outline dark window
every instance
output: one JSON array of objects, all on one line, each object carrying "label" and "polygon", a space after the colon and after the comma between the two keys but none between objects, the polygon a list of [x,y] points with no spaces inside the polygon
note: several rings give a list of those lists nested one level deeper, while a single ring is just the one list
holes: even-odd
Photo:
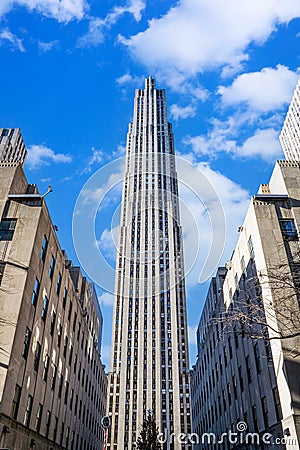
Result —
[{"label": "dark window", "polygon": [[232,379],[233,383],[233,387],[234,397],[236,400],[237,396],[237,383],[235,375],[234,374]]},{"label": "dark window", "polygon": [[38,342],[37,341],[36,347],[34,359],[33,367],[36,372],[38,371],[39,364],[41,352],[41,344]]},{"label": "dark window", "polygon": [[41,404],[39,404],[37,412],[36,421],[36,430],[38,434],[40,431],[42,416],[43,409],[43,405]]},{"label": "dark window", "polygon": [[51,316],[51,320],[50,333],[52,337],[54,333],[56,319],[56,315],[55,311],[53,311]]},{"label": "dark window", "polygon": [[46,355],[45,359],[43,375],[43,380],[46,381],[47,381],[48,374],[49,370],[50,362],[50,356],[48,355]]},{"label": "dark window", "polygon": [[33,398],[31,395],[28,395],[28,396],[25,413],[24,417],[24,421],[23,423],[25,427],[28,427],[30,423],[31,413],[32,412]]},{"label": "dark window", "polygon": [[77,313],[75,311],[73,322],[73,330],[75,333],[76,325],[77,317]]},{"label": "dark window", "polygon": [[64,403],[67,404],[68,397],[69,393],[69,382],[66,382],[65,392]]},{"label": "dark window", "polygon": [[55,418],[55,422],[53,432],[53,441],[55,442],[57,437],[58,425],[58,420],[59,420],[57,416]]},{"label": "dark window", "polygon": [[68,292],[66,288],[64,288],[63,300],[63,304],[62,305],[65,310],[67,297]]},{"label": "dark window", "polygon": [[294,221],[293,219],[279,219],[279,222],[282,234],[284,238],[290,240],[297,239],[298,236]]},{"label": "dark window", "polygon": [[60,382],[59,384],[58,395],[60,399],[61,397],[63,385],[63,376],[61,373],[60,378]]},{"label": "dark window", "polygon": [[278,392],[278,388],[276,387],[274,388],[273,389],[273,397],[275,408],[276,413],[276,417],[277,421],[280,421],[282,418],[282,414],[281,405]]},{"label": "dark window", "polygon": [[0,286],[1,286],[3,278],[5,267],[6,263],[2,262],[0,262]]},{"label": "dark window", "polygon": [[257,412],[256,405],[253,405],[252,408],[252,416],[254,428],[255,433],[256,432],[258,432],[258,423]]},{"label": "dark window", "polygon": [[61,447],[63,443],[64,434],[64,431],[65,425],[63,421],[61,427],[60,442]]},{"label": "dark window", "polygon": [[52,256],[50,263],[48,275],[49,275],[50,279],[54,278],[53,277],[55,266],[55,259],[53,255]]},{"label": "dark window", "polygon": [[248,382],[251,383],[252,379],[251,371],[251,367],[249,355],[247,356],[246,357],[246,364],[247,374]]},{"label": "dark window", "polygon": [[18,419],[17,418],[19,406],[21,394],[21,387],[17,384],[16,383],[15,391],[12,404],[12,413],[11,415],[14,420]]},{"label": "dark window", "polygon": [[268,418],[268,410],[266,397],[264,397],[261,399],[262,405],[263,416],[265,428],[268,428],[269,421]]},{"label": "dark window", "polygon": [[238,371],[239,376],[240,388],[241,392],[245,391],[244,390],[244,386],[242,374],[242,370],[241,366],[239,366]]},{"label": "dark window", "polygon": [[44,322],[46,319],[47,312],[49,303],[49,301],[46,295],[45,294],[44,300],[42,312],[41,317]]},{"label": "dark window", "polygon": [[67,351],[68,341],[68,337],[66,336],[65,335],[64,342],[63,356],[66,358]]},{"label": "dark window", "polygon": [[60,272],[59,271],[58,278],[56,288],[56,292],[58,296],[60,291],[61,286],[62,276]]},{"label": "dark window", "polygon": [[39,291],[40,287],[40,283],[37,277],[34,284],[34,286],[32,295],[32,299],[31,301],[33,306],[36,306],[38,298]]},{"label": "dark window", "polygon": [[256,366],[258,374],[259,373],[261,372],[261,363],[259,350],[257,341],[254,345],[254,351]]},{"label": "dark window", "polygon": [[22,355],[26,360],[28,355],[30,345],[31,335],[31,331],[27,326],[26,328],[25,335],[24,339]]},{"label": "dark window", "polygon": [[51,419],[51,411],[49,410],[47,411],[46,420],[46,437],[48,440],[50,427]]},{"label": "dark window", "polygon": [[72,306],[73,306],[71,301],[70,300],[68,315],[68,319],[70,322],[72,311]]},{"label": "dark window", "polygon": [[62,325],[60,324],[58,329],[57,342],[57,346],[59,349],[61,344],[62,330]]},{"label": "dark window", "polygon": [[45,261],[45,258],[47,250],[48,245],[48,241],[45,235],[44,237],[41,250],[40,257],[43,260],[41,261]]},{"label": "dark window", "polygon": [[14,232],[16,225],[17,220],[15,219],[2,219],[2,220],[0,223],[0,241],[11,241],[13,237]]},{"label": "dark window", "polygon": [[53,367],[52,377],[51,384],[51,389],[54,390],[55,388],[57,373],[57,367],[55,364]]}]

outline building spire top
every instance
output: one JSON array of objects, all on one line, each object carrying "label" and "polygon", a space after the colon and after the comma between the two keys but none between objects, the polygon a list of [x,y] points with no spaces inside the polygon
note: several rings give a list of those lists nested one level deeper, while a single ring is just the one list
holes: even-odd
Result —
[{"label": "building spire top", "polygon": [[156,87],[156,81],[154,77],[150,76],[149,77],[145,79],[145,87],[146,91],[148,89],[155,89]]}]

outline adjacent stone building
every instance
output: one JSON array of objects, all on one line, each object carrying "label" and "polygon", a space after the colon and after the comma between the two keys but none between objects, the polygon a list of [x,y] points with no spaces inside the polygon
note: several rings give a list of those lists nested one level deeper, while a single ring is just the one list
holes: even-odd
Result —
[{"label": "adjacent stone building", "polygon": [[287,449],[299,449],[300,435],[300,259],[299,233],[300,229],[300,166],[299,162],[277,161],[269,185],[262,185],[258,194],[253,197],[244,223],[239,229],[239,239],[231,259],[224,268],[220,268],[212,280],[197,332],[198,355],[191,380],[193,431],[198,435],[193,437],[196,449],[262,449],[266,448]]},{"label": "adjacent stone building", "polygon": [[286,160],[300,160],[300,79],[299,79],[294,92],[280,135],[280,141]]},{"label": "adjacent stone building", "polygon": [[21,165],[15,162],[0,163],[0,382],[0,447],[18,450],[25,449],[63,449],[96,450],[103,448],[103,437],[100,421],[105,413],[106,393],[106,377],[99,353],[101,342],[102,318],[94,288],[85,278],[78,267],[74,267],[59,244],[54,226],[49,215],[44,198],[39,193],[36,186],[28,184]]}]

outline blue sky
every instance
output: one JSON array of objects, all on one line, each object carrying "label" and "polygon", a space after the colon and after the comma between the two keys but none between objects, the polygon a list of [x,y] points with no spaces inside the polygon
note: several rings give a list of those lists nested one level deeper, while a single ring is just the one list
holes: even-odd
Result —
[{"label": "blue sky", "polygon": [[[229,258],[237,237],[237,226],[242,222],[250,196],[256,192],[260,183],[268,182],[275,159],[283,158],[278,137],[300,70],[299,50],[300,38],[300,0],[226,0],[183,0],[179,1],[137,0],[120,1],[76,0],[0,0],[0,70],[1,92],[0,127],[21,127],[29,153],[25,169],[29,181],[37,183],[42,194],[50,183],[54,192],[48,196],[48,205],[54,222],[59,228],[58,235],[62,246],[74,263],[78,262],[72,239],[72,217],[77,198],[85,184],[95,171],[112,162],[111,179],[105,180],[101,171],[98,180],[101,185],[83,191],[84,205],[102,200],[95,218],[95,239],[108,264],[113,268],[114,250],[111,229],[116,230],[120,199],[120,166],[113,162],[124,155],[127,127],[132,117],[134,89],[143,87],[144,77],[155,75],[158,87],[167,89],[169,118],[173,125],[177,154],[186,157],[191,166],[196,166],[215,189],[225,212],[226,222],[226,239],[222,262]],[[194,239],[192,221],[197,226],[199,237],[199,257],[187,279],[187,299],[190,331],[191,365],[195,358],[194,329],[199,319],[207,285],[199,285],[198,278],[212,238],[207,212],[208,191],[203,192],[202,206],[186,185],[181,190],[184,206],[183,216],[186,260],[192,250]],[[105,321],[102,356],[107,364],[111,333],[111,293],[98,288]],[[86,244],[88,256],[91,249],[95,242]],[[179,179],[185,179],[184,167]]]}]

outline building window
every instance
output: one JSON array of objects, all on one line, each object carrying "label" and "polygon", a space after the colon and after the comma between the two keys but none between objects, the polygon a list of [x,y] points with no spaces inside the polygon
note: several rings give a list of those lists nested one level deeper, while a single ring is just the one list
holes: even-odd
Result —
[{"label": "building window", "polygon": [[61,344],[62,330],[62,324],[60,324],[58,328],[57,342],[57,346],[59,349]]},{"label": "building window", "polygon": [[58,425],[58,420],[59,420],[57,416],[55,418],[55,422],[53,432],[53,441],[55,442],[57,437]]},{"label": "building window", "polygon": [[31,335],[31,331],[27,326],[26,328],[24,340],[23,346],[22,355],[24,359],[27,359],[28,354],[30,345]]},{"label": "building window", "polygon": [[259,350],[257,341],[254,345],[254,353],[256,365],[257,372],[260,373],[261,371],[261,363]]},{"label": "building window", "polygon": [[249,253],[251,258],[254,259],[255,257],[254,248],[253,243],[251,235],[248,240],[248,247]]},{"label": "building window", "polygon": [[20,400],[21,394],[21,387],[17,384],[16,383],[15,391],[12,404],[12,411],[11,415],[14,420],[17,420],[17,418],[19,407]]},{"label": "building window", "polygon": [[60,380],[58,392],[58,397],[61,398],[62,391],[63,385],[63,376],[61,373],[60,378]]},{"label": "building window", "polygon": [[268,416],[268,410],[266,397],[263,397],[261,400],[262,404],[262,408],[263,414],[264,424],[265,428],[268,428],[269,423]]},{"label": "building window", "polygon": [[258,423],[257,412],[256,405],[253,405],[252,408],[252,416],[254,428],[254,430],[257,434],[258,430]]},{"label": "building window", "polygon": [[63,305],[62,303],[63,309],[65,309],[66,305],[67,296],[68,292],[66,288],[64,289],[63,300]]},{"label": "building window", "polygon": [[247,356],[246,357],[246,365],[247,373],[248,383],[251,383],[252,379],[251,371],[251,367],[249,355]]},{"label": "building window", "polygon": [[66,382],[65,392],[64,403],[67,404],[68,397],[69,393],[69,382]]},{"label": "building window", "polygon": [[58,278],[56,288],[56,292],[58,296],[60,291],[61,286],[62,276],[60,272],[59,271]]},{"label": "building window", "polygon": [[46,437],[48,440],[50,427],[51,419],[51,411],[49,410],[47,411],[46,420]]},{"label": "building window", "polygon": [[66,358],[67,352],[68,340],[68,336],[65,336],[64,341],[64,345],[63,354],[64,358]]},{"label": "building window", "polygon": [[41,250],[40,257],[43,260],[41,261],[45,261],[46,254],[48,245],[48,241],[45,235],[44,237]]},{"label": "building window", "polygon": [[28,395],[28,396],[25,413],[24,417],[24,421],[23,423],[25,427],[28,427],[30,423],[31,413],[32,412],[33,398],[31,395]]},{"label": "building window", "polygon": [[238,369],[239,379],[241,393],[242,392],[244,391],[244,386],[242,372],[242,368],[240,365]]},{"label": "building window", "polygon": [[273,397],[275,408],[276,413],[276,417],[277,421],[280,421],[282,418],[282,413],[280,400],[278,392],[278,388],[276,387],[274,388],[273,389]]},{"label": "building window", "polygon": [[44,322],[46,319],[47,312],[48,308],[49,301],[46,295],[44,296],[44,300],[43,307],[41,317]]},{"label": "building window", "polygon": [[56,315],[55,311],[53,311],[51,317],[50,333],[51,336],[53,336],[54,332],[56,319]]},{"label": "building window", "polygon": [[72,311],[72,303],[70,300],[68,315],[68,319],[70,322]]},{"label": "building window", "polygon": [[281,230],[284,239],[293,240],[298,238],[297,229],[296,231],[295,223],[293,219],[279,219],[279,222]]},{"label": "building window", "polygon": [[17,219],[2,219],[2,221],[0,223],[0,241],[11,241],[13,237],[14,232],[16,225]]},{"label": "building window", "polygon": [[36,347],[34,359],[33,367],[36,372],[38,371],[39,364],[41,352],[41,344],[38,342],[37,341]]},{"label": "building window", "polygon": [[5,267],[6,263],[2,262],[0,262],[0,286],[1,286],[4,274]]},{"label": "building window", "polygon": [[64,431],[65,425],[63,421],[61,427],[60,441],[60,445],[62,446],[64,437]]},{"label": "building window", "polygon": [[54,390],[55,388],[57,373],[57,367],[55,364],[53,367],[52,377],[51,384],[51,389]]},{"label": "building window", "polygon": [[50,263],[49,270],[48,274],[50,279],[54,278],[53,277],[55,266],[55,259],[53,255],[52,255]]},{"label": "building window", "polygon": [[50,356],[48,355],[46,355],[45,359],[43,375],[43,380],[46,381],[47,381],[48,374],[49,370],[50,362]]},{"label": "building window", "polygon": [[36,306],[38,298],[39,291],[40,287],[40,283],[37,277],[34,284],[34,286],[32,295],[32,299],[31,301],[33,306]]},{"label": "building window", "polygon": [[41,432],[40,431],[42,417],[43,405],[41,404],[39,404],[37,412],[35,428],[36,428],[37,433]]}]

